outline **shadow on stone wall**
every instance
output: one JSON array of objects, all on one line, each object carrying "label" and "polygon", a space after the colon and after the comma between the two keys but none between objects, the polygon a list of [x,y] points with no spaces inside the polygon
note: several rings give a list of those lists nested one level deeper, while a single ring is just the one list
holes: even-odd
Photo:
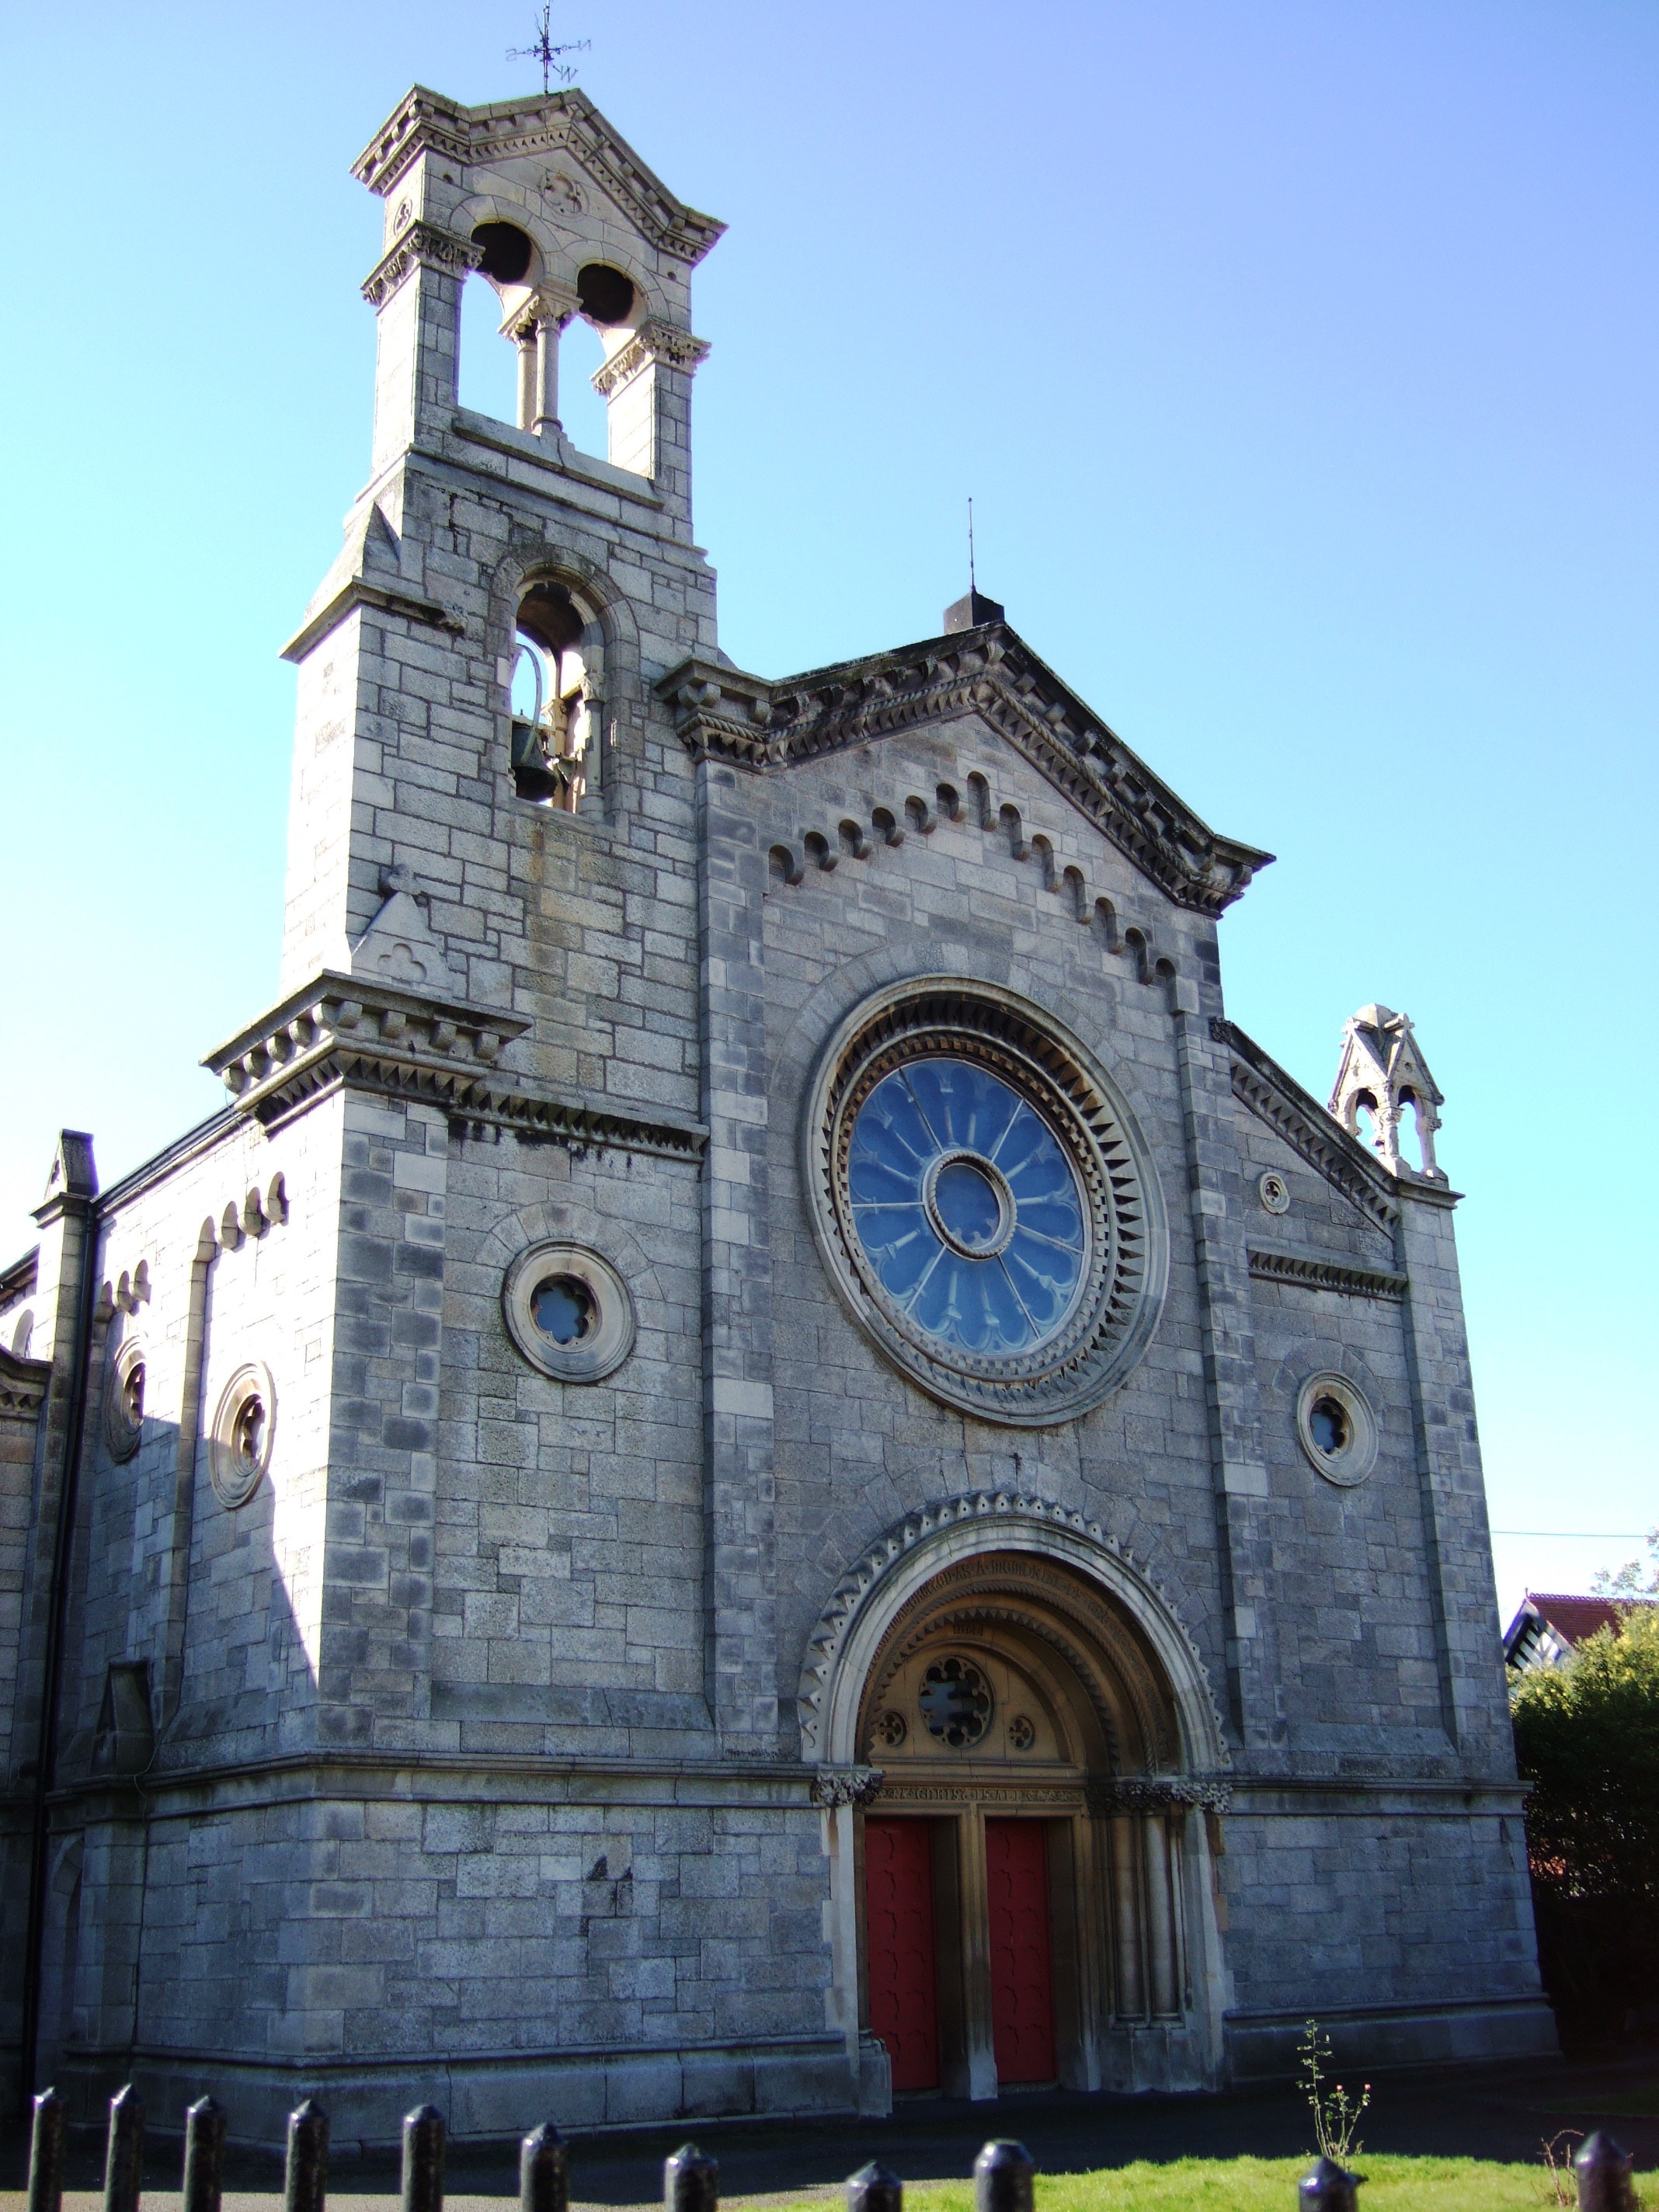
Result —
[{"label": "shadow on stone wall", "polygon": [[[179,1425],[145,1418],[143,1449],[126,1463],[112,1461],[91,1434],[78,1504],[42,1936],[39,2072],[119,2085],[137,2047],[178,2043],[262,2055],[267,2040],[258,2015],[286,2002],[271,1932],[280,1913],[279,1885],[249,1879],[248,1856],[264,1838],[257,1814],[236,1815],[179,1786],[199,1770],[307,1749],[314,1743],[318,1681],[276,1550],[286,1481],[264,1474],[242,1504],[228,1506],[210,1480],[210,1438],[200,1437],[188,1480],[179,1480]],[[157,1505],[177,1499],[175,1547],[143,1540],[158,1524]],[[173,1572],[174,1555],[188,1543],[185,1571]]]}]

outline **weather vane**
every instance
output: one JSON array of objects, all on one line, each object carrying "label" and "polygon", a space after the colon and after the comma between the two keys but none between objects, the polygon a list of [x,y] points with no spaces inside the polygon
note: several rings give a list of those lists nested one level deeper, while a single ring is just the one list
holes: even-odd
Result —
[{"label": "weather vane", "polygon": [[526,49],[507,49],[507,59],[538,59],[542,69],[544,94],[550,92],[551,82],[556,76],[562,84],[568,85],[574,82],[577,73],[575,66],[561,63],[559,57],[570,52],[587,50],[591,42],[587,40],[556,44],[550,40],[550,0],[539,10],[537,42]]},{"label": "weather vane", "polygon": [[976,590],[976,580],[975,570],[975,544],[972,495],[969,495],[967,503],[968,514],[968,545],[969,573],[970,593]]}]

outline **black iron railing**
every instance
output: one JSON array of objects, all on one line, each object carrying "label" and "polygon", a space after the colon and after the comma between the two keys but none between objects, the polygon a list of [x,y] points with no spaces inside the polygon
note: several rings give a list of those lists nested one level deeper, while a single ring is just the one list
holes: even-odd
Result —
[{"label": "black iron railing", "polygon": [[[204,2097],[186,2112],[181,2212],[220,2212],[228,2116],[212,2097]],[[446,2123],[435,2108],[427,2105],[407,2115],[402,2126],[401,2212],[443,2212]],[[110,2100],[103,2212],[139,2212],[145,2127],[145,2106],[131,2084]],[[325,2212],[329,2123],[322,2108],[308,2098],[289,2118],[283,2212]],[[1600,2131],[1587,2137],[1573,2160],[1577,2212],[1638,2212],[1632,2155]],[[54,2089],[34,2097],[27,2212],[63,2212],[67,2121],[64,2101]],[[975,2212],[1034,2212],[1035,2162],[1021,2143],[1001,2139],[986,2142],[973,2164]],[[520,2212],[568,2212],[568,2145],[550,2121],[522,2139],[520,2160]],[[664,2163],[664,2212],[720,2212],[717,2161],[688,2142]],[[1322,2156],[1297,2185],[1299,2212],[1356,2212],[1362,2177]],[[872,2160],[845,2184],[848,2212],[903,2212],[903,2184],[885,2166]]]}]

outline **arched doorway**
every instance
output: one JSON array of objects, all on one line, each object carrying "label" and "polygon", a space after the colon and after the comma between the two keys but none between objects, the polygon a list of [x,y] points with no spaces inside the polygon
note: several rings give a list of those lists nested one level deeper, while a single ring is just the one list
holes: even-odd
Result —
[{"label": "arched doorway", "polygon": [[855,1947],[859,2027],[886,2046],[894,2089],[979,2098],[1050,2081],[1076,2088],[1201,2086],[1214,2081],[1218,2050],[1220,1966],[1212,1884],[1223,1784],[1212,1711],[1194,1744],[1193,1682],[1172,1680],[1169,1617],[1148,1626],[1152,1594],[1117,1563],[1119,1589],[1090,1567],[1088,1547],[1018,1528],[1001,1531],[941,1531],[866,1593],[826,1675],[820,1710],[850,1756],[832,1849],[845,1936]]}]

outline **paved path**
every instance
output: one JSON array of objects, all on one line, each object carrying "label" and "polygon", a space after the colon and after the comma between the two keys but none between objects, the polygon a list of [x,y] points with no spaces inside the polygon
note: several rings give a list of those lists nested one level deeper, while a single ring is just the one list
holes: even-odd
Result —
[{"label": "paved path", "polygon": [[[979,2146],[993,2133],[1022,2139],[1044,2172],[1073,2172],[1184,2156],[1300,2156],[1310,2147],[1307,2107],[1293,2089],[1206,2096],[1089,2097],[1057,2092],[1006,2096],[994,2106],[907,2099],[888,2120],[684,2122],[669,2128],[575,2138],[571,2146],[572,2198],[585,2206],[617,2209],[659,2203],[662,2158],[690,2137],[719,2160],[723,2198],[810,2203],[835,2198],[848,2172],[873,2155],[911,2182],[967,2178]],[[1468,2069],[1379,2077],[1361,2133],[1367,2150],[1536,2161],[1541,2140],[1565,2129],[1608,2128],[1646,2170],[1659,2166],[1659,2118],[1629,2112],[1632,2097],[1654,2106],[1659,2087],[1659,2049],[1600,2063]],[[447,2212],[498,2212],[516,2197],[516,2144],[450,2148]],[[330,2212],[393,2212],[398,2180],[395,2158],[381,2154],[337,2157],[331,2162]],[[264,2154],[240,2152],[228,2159],[224,2212],[279,2212],[280,2161]],[[145,2201],[149,2212],[178,2212],[178,2142],[153,2137],[147,2151]],[[66,2212],[99,2212],[101,2149],[89,2132],[73,2142]],[[19,2212],[27,2147],[15,2136],[0,2150],[0,2212]]]}]

